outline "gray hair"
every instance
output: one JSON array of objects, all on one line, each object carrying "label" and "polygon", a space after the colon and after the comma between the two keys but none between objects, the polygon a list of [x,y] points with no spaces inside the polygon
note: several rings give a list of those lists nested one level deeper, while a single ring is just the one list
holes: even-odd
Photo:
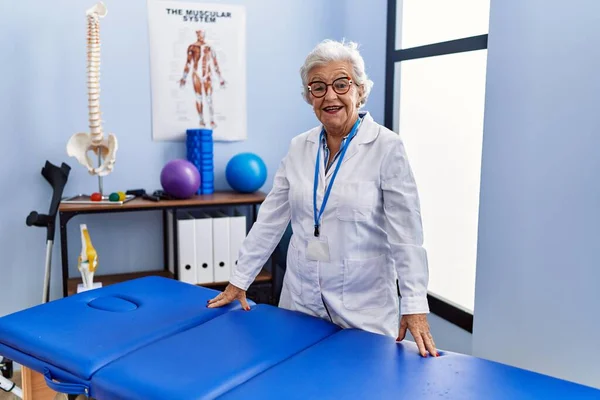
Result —
[{"label": "gray hair", "polygon": [[364,90],[363,96],[359,101],[359,109],[365,105],[371,90],[373,83],[366,74],[364,61],[358,50],[358,44],[354,42],[342,42],[326,39],[320,43],[308,54],[303,65],[300,70],[303,88],[302,95],[307,103],[312,104],[307,86],[308,86],[308,74],[312,68],[332,62],[337,61],[348,61],[352,65],[353,73],[353,79],[357,85],[363,86]]}]

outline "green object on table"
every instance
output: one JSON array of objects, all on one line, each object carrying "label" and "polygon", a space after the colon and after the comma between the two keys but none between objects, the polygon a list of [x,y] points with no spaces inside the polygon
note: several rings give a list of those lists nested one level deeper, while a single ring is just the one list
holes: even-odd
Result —
[{"label": "green object on table", "polygon": [[110,194],[109,199],[110,201],[114,201],[115,202],[120,201],[120,197],[118,193],[114,192]]}]

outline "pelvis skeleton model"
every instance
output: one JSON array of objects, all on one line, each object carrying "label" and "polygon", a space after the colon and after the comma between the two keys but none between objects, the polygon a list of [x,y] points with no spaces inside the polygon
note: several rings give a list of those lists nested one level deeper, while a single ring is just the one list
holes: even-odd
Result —
[{"label": "pelvis skeleton model", "polygon": [[[67,155],[76,158],[79,163],[86,167],[91,175],[105,176],[112,172],[116,159],[116,154],[118,147],[116,136],[111,133],[104,139],[101,117],[99,97],[100,93],[99,74],[100,68],[100,49],[99,20],[108,13],[104,3],[100,2],[87,11],[87,57],[88,91],[89,123],[90,133],[77,133],[70,138],[67,145]],[[94,165],[88,154],[92,150],[102,161]]]}]

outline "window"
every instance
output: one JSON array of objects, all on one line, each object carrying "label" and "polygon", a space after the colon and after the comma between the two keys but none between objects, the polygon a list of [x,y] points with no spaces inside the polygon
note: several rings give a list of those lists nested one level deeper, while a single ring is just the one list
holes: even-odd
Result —
[{"label": "window", "polygon": [[399,133],[404,142],[420,193],[426,248],[428,252],[430,271],[429,301],[433,312],[472,332],[472,317],[474,304],[481,156],[483,129],[489,0],[388,0],[388,24],[386,82],[385,125]]}]

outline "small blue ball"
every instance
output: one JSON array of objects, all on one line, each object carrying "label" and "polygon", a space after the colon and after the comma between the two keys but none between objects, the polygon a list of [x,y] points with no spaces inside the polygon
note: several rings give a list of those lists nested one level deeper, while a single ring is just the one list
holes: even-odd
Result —
[{"label": "small blue ball", "polygon": [[261,158],[257,155],[252,153],[240,153],[231,158],[226,167],[226,179],[229,185],[236,191],[243,193],[253,193],[262,187],[266,180],[267,176],[267,169],[265,164]]}]

